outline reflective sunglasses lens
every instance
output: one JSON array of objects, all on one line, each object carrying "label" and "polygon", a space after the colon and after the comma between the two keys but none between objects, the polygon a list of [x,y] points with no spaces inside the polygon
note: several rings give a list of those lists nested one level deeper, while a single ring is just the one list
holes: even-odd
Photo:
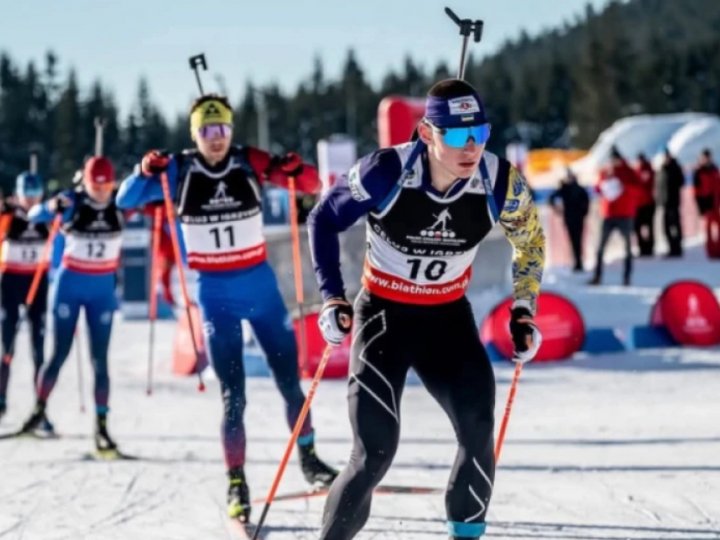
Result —
[{"label": "reflective sunglasses lens", "polygon": [[231,126],[227,124],[210,124],[202,126],[198,129],[198,134],[204,139],[208,139],[223,138],[227,137],[231,134],[232,130]]},{"label": "reflective sunglasses lens", "polygon": [[449,146],[456,148],[461,148],[465,146],[470,138],[472,137],[475,143],[479,145],[486,143],[490,135],[490,124],[482,124],[476,126],[452,128],[446,128],[443,134],[443,141]]}]

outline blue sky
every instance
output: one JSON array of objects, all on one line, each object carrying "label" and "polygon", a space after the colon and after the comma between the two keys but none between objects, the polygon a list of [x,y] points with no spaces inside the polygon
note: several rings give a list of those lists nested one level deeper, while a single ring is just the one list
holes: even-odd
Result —
[{"label": "blue sky", "polygon": [[375,84],[391,69],[399,69],[407,53],[427,68],[445,59],[453,69],[458,61],[461,39],[442,9],[447,5],[462,17],[485,20],[484,42],[471,48],[478,56],[495,50],[507,39],[517,37],[523,28],[531,34],[557,26],[583,12],[586,4],[602,7],[608,0],[362,0],[354,2],[323,0],[286,1],[276,0],[175,0],[171,1],[133,0],[0,0],[0,47],[23,65],[30,60],[42,61],[45,51],[51,48],[60,56],[63,77],[71,66],[77,70],[82,88],[86,90],[92,80],[98,78],[111,88],[124,115],[133,104],[139,78],[143,75],[148,79],[153,99],[167,115],[183,111],[197,92],[186,58],[199,52],[205,52],[210,69],[205,74],[205,89],[218,90],[217,77],[221,76],[232,100],[238,100],[248,79],[260,85],[275,81],[288,92],[311,73],[315,55],[323,60],[327,78],[337,77],[349,48],[353,48],[368,78]]}]

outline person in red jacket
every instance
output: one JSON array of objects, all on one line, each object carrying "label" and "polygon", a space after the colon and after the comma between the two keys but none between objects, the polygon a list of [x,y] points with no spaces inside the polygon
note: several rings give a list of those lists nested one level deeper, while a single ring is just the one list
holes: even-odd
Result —
[{"label": "person in red jacket", "polygon": [[[174,253],[170,235],[168,223],[163,211],[161,220],[160,235],[157,257],[162,299],[171,306],[175,306],[175,299],[172,290],[172,271],[175,264]],[[148,205],[142,210],[145,215],[152,218],[154,215],[154,205]],[[156,294],[154,287],[150,294]]]},{"label": "person in red jacket", "polygon": [[652,257],[654,253],[654,244],[655,240],[654,231],[654,218],[656,205],[654,197],[655,181],[655,172],[651,164],[642,152],[638,156],[638,162],[635,168],[636,173],[640,182],[638,187],[635,191],[637,208],[635,219],[635,232],[639,248],[639,255],[642,257]]},{"label": "person in red jacket", "polygon": [[599,180],[595,188],[600,197],[600,211],[603,219],[602,224],[601,236],[598,248],[594,277],[589,281],[589,285],[599,285],[602,280],[604,252],[609,238],[612,231],[617,229],[623,237],[625,245],[625,254],[623,282],[626,286],[630,284],[632,265],[631,237],[636,209],[636,193],[640,185],[640,181],[635,172],[627,163],[617,149],[613,148],[611,154],[611,161],[609,166],[601,172]]},{"label": "person in red jacket", "polygon": [[715,191],[720,191],[720,172],[717,166],[713,161],[710,149],[707,148],[702,151],[698,164],[695,169],[693,175],[693,180],[695,191],[695,197],[698,208],[700,214],[704,216],[712,209]]}]

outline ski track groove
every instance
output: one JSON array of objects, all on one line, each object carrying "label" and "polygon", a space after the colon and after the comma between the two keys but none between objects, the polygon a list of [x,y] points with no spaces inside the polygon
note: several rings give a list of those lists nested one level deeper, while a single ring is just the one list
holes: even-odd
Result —
[{"label": "ski track groove", "polygon": [[32,482],[31,483],[12,491],[12,492],[0,497],[0,500],[4,500],[17,497],[17,495],[24,493],[37,487],[43,486],[52,482],[53,482],[71,470],[71,468],[63,468],[58,471],[55,475],[49,478],[44,478],[40,480]]},{"label": "ski track groove", "polygon": [[8,528],[2,531],[0,531],[0,538],[1,538],[9,534],[23,525],[23,518],[20,518],[16,523],[12,525]]},{"label": "ski track groove", "polygon": [[144,468],[140,468],[140,470],[134,473],[127,485],[124,491],[121,499],[117,505],[122,505],[125,501],[130,493],[133,489],[140,474],[146,471]]},{"label": "ski track groove", "polygon": [[139,505],[143,505],[150,500],[161,490],[163,486],[159,486],[157,489],[151,490],[143,494],[137,494],[138,498],[127,505],[123,506],[118,509],[116,504],[116,509],[112,510],[111,513],[92,523],[87,527],[87,532],[93,531],[107,522],[111,521],[117,517]]},{"label": "ski track groove", "polygon": [[685,500],[701,515],[704,520],[704,522],[711,525],[715,525],[716,523],[715,519],[710,516],[699,503],[698,503],[688,496],[684,494],[680,496]]},{"label": "ski track groove", "polygon": [[17,540],[22,540],[25,534],[27,527],[31,520],[33,515],[36,515],[36,511],[40,506],[42,501],[43,500],[39,498],[32,508],[30,512],[22,518],[19,529],[19,536]]}]

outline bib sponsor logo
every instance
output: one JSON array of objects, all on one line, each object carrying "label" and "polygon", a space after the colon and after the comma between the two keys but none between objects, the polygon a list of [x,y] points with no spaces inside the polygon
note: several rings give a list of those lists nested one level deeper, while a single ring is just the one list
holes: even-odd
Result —
[{"label": "bib sponsor logo", "polygon": [[408,239],[415,243],[427,244],[441,247],[444,246],[460,246],[467,241],[463,238],[458,238],[457,233],[449,226],[453,218],[449,208],[445,208],[436,214],[432,214],[433,221],[429,226],[421,230],[418,235],[408,235]]},{"label": "bib sponsor logo", "polygon": [[95,218],[87,227],[87,231],[107,231],[112,229],[110,223],[106,220],[105,211],[103,210],[98,210]]},{"label": "bib sponsor logo", "polygon": [[33,227],[29,227],[23,231],[20,235],[19,240],[31,240],[38,239],[42,238],[39,232]]},{"label": "bib sponsor logo", "polygon": [[208,203],[202,206],[203,210],[234,209],[238,208],[242,205],[242,201],[238,201],[227,193],[228,186],[225,181],[221,180],[217,186],[214,195],[209,199]]},{"label": "bib sponsor logo", "polygon": [[453,219],[448,209],[443,209],[438,215],[432,214],[435,219],[434,224],[420,232],[421,236],[439,237],[446,238],[453,238],[456,236],[455,232],[448,228],[448,221]]}]

